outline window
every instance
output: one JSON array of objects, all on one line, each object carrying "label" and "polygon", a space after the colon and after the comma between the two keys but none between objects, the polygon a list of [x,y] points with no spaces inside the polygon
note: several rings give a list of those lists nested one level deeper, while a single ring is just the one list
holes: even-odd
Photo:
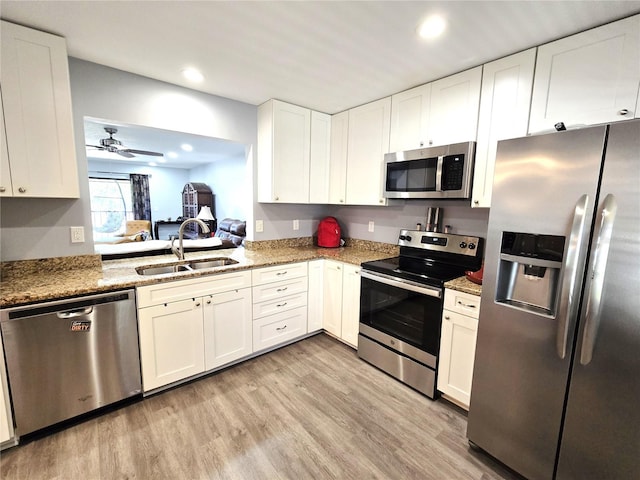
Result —
[{"label": "window", "polygon": [[89,178],[89,183],[91,203],[91,213],[93,229],[94,241],[105,241],[119,234],[124,234],[126,227],[126,221],[134,219],[132,208],[132,200],[130,181],[127,179],[93,178]]}]

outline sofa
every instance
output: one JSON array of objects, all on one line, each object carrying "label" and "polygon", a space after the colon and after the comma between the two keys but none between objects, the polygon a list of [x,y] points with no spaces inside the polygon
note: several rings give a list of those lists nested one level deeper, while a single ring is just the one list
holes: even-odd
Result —
[{"label": "sofa", "polygon": [[246,236],[246,221],[242,221],[237,219],[225,218],[218,222],[217,229],[214,236],[224,240],[231,241],[236,247],[242,245]]}]

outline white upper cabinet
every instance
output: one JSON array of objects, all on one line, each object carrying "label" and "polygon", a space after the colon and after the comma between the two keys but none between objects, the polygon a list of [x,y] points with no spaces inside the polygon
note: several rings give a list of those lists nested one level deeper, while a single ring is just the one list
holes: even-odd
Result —
[{"label": "white upper cabinet", "polygon": [[429,114],[431,90],[431,84],[425,84],[399,93],[392,96],[390,138],[390,143],[389,152],[395,152],[414,149],[425,146],[428,142],[428,136]]},{"label": "white upper cabinet", "polygon": [[437,146],[476,140],[478,120],[478,114],[482,73],[482,65],[474,68],[439,80],[432,83],[431,90],[429,130],[428,146]]},{"label": "white upper cabinet", "polygon": [[294,203],[309,203],[310,139],[311,133],[311,111],[305,108],[289,104],[276,100],[269,100],[258,107],[258,202]]},{"label": "white upper cabinet", "polygon": [[490,207],[496,154],[497,142],[505,139],[526,136],[527,132],[536,53],[537,49],[533,48],[495,61],[484,65],[474,172],[472,202],[472,207]]},{"label": "white upper cabinet", "polygon": [[[79,188],[73,129],[71,99],[66,42],[63,38],[3,21],[1,27],[1,54],[0,81],[6,136],[3,140],[2,177],[0,184],[0,194],[24,197],[79,198]],[[11,167],[8,175],[7,166]]]},{"label": "white upper cabinet", "polygon": [[481,66],[396,94],[392,96],[392,113],[390,139],[390,151],[392,152],[471,141],[476,141],[482,72],[482,67]]},{"label": "white upper cabinet", "polygon": [[345,205],[346,201],[346,179],[349,114],[348,110],[331,116],[330,161],[329,204]]},{"label": "white upper cabinet", "polygon": [[309,202],[314,203],[325,204],[329,203],[330,173],[331,126],[331,116],[320,112],[311,111],[311,132],[310,147]]},{"label": "white upper cabinet", "polygon": [[640,81],[640,14],[574,35],[539,47],[534,82],[529,132],[553,131],[555,123],[562,122],[568,127],[618,121],[634,118]]},{"label": "white upper cabinet", "polygon": [[384,170],[384,154],[389,152],[389,144],[391,109],[391,97],[387,97],[349,110],[346,183],[346,203],[352,205],[386,205],[386,200],[383,196],[382,185]]},{"label": "white upper cabinet", "polygon": [[2,106],[2,102],[1,89],[0,92],[0,196],[13,196],[13,191],[11,177],[11,171],[9,161],[4,116]]}]

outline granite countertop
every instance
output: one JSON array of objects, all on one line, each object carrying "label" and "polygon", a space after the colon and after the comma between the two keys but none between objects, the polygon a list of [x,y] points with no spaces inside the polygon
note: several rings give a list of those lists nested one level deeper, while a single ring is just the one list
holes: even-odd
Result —
[{"label": "granite countertop", "polygon": [[117,260],[101,261],[100,255],[86,255],[78,257],[64,257],[53,259],[31,260],[2,263],[2,278],[0,282],[0,307],[4,308],[46,301],[159,283],[168,281],[212,275],[234,271],[326,258],[357,265],[363,262],[396,256],[392,246],[381,250],[372,249],[367,245],[358,244],[351,246],[336,248],[322,248],[311,246],[281,246],[277,244],[271,248],[248,249],[238,248],[199,252],[189,252],[185,254],[185,260],[192,260],[216,257],[229,257],[237,261],[237,264],[206,270],[171,273],[149,276],[137,275],[135,268],[141,266],[166,264],[177,261],[175,255],[160,255]]},{"label": "granite countertop", "polygon": [[450,289],[459,291],[473,295],[480,296],[482,291],[482,286],[474,283],[470,281],[464,276],[460,277],[445,283],[444,287]]}]

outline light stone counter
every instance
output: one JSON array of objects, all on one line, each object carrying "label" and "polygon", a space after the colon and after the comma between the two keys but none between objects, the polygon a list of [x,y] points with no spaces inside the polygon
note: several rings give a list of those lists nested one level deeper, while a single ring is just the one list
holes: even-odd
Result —
[{"label": "light stone counter", "polygon": [[12,262],[6,262],[1,265],[0,298],[0,307],[5,308],[44,301],[60,299],[176,280],[218,274],[233,271],[326,258],[357,265],[363,262],[397,256],[397,246],[386,244],[375,244],[371,242],[353,241],[351,246],[336,248],[320,248],[312,246],[286,246],[276,241],[271,243],[261,242],[260,248],[252,249],[238,248],[185,253],[185,260],[191,260],[218,257],[229,257],[236,260],[237,264],[212,269],[145,276],[137,274],[135,268],[141,266],[166,264],[177,261],[175,255],[162,255],[115,260],[101,261],[100,255],[92,255]]},{"label": "light stone counter", "polygon": [[459,291],[473,295],[480,296],[482,291],[482,286],[474,283],[470,281],[464,276],[462,276],[450,281],[445,283],[444,287],[450,289]]}]

